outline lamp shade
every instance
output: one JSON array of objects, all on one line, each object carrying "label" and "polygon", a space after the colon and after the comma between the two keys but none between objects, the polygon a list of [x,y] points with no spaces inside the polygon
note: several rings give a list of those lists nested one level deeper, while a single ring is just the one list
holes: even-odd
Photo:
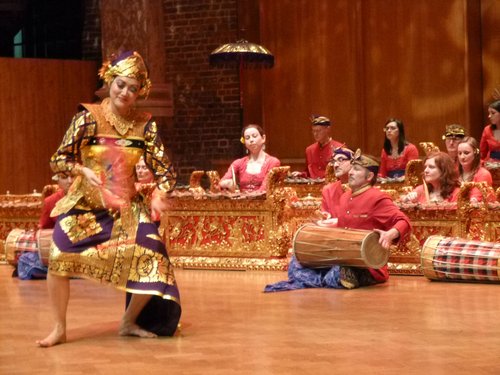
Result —
[{"label": "lamp shade", "polygon": [[258,67],[271,68],[274,64],[274,57],[269,50],[264,47],[257,44],[251,43],[245,40],[240,40],[234,43],[228,43],[221,46],[212,51],[209,57],[209,61],[211,65],[240,64],[246,67]]}]

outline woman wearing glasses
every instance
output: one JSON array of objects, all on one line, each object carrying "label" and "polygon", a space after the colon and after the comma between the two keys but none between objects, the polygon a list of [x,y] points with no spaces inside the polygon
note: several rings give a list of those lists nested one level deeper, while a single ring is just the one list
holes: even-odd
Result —
[{"label": "woman wearing glasses", "polygon": [[379,176],[385,178],[399,178],[404,176],[407,163],[411,160],[420,158],[416,146],[406,141],[403,121],[391,117],[386,123],[384,127],[385,137],[383,149],[381,155],[381,160]]}]

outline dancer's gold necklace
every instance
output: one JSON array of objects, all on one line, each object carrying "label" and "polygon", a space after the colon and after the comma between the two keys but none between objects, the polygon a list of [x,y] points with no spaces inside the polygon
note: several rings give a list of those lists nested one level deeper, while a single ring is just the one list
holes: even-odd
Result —
[{"label": "dancer's gold necklace", "polygon": [[135,119],[130,120],[118,115],[114,114],[110,109],[109,105],[105,105],[105,115],[106,119],[117,131],[123,137],[128,131],[134,127],[135,123]]}]

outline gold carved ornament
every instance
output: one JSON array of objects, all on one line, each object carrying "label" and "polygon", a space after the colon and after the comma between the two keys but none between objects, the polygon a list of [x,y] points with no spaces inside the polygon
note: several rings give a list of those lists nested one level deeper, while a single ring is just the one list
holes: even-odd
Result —
[{"label": "gold carved ornament", "polygon": [[[480,240],[487,240],[486,235],[486,229],[484,223],[489,213],[488,206],[488,198],[494,195],[493,189],[485,182],[464,182],[461,187],[458,195],[457,206],[457,211],[461,224],[461,237],[466,238]],[[473,189],[477,189],[481,192],[482,200],[479,202],[470,202],[470,195]],[[473,225],[473,223],[479,221],[480,225]]]}]

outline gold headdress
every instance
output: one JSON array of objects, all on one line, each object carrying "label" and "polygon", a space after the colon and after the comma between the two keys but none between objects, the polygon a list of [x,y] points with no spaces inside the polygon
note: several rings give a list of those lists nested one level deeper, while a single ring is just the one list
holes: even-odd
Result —
[{"label": "gold headdress", "polygon": [[312,115],[311,118],[311,123],[314,127],[314,125],[326,126],[330,126],[331,123],[329,118],[325,117],[326,116]]},{"label": "gold headdress", "polygon": [[148,70],[144,61],[140,54],[135,51],[127,51],[112,60],[111,59],[104,62],[99,72],[99,76],[109,87],[116,76],[122,76],[136,79],[140,82],[141,88],[140,86],[139,96],[147,97],[151,88],[151,82],[148,77]]},{"label": "gold headdress", "polygon": [[357,149],[355,153],[351,162],[351,164],[355,165],[359,165],[364,167],[375,173],[375,174],[378,173],[379,163],[375,158],[375,157],[368,155],[364,155],[362,154],[360,149]]},{"label": "gold headdress", "polygon": [[452,124],[447,126],[446,125],[446,130],[444,135],[442,137],[443,141],[447,137],[459,137],[463,138],[465,135],[465,129],[460,125],[456,124]]}]

